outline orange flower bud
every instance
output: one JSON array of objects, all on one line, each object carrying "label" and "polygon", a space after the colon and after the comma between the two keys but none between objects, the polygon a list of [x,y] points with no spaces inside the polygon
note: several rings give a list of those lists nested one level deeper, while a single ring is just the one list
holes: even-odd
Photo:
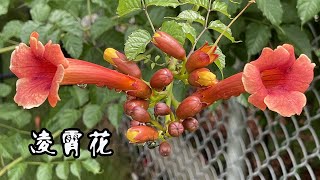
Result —
[{"label": "orange flower bud", "polygon": [[185,119],[189,117],[191,117],[195,115],[200,112],[202,108],[202,104],[199,98],[195,96],[189,96],[181,102],[181,103],[178,107],[176,111],[176,114],[179,119]]},{"label": "orange flower bud", "polygon": [[174,137],[178,137],[179,136],[183,133],[184,129],[183,125],[179,122],[173,122],[169,124],[168,129],[169,134]]},{"label": "orange flower bud", "polygon": [[137,107],[134,107],[132,112],[131,115],[132,119],[136,121],[142,122],[143,123],[150,122],[151,118],[149,113],[143,108],[139,106],[135,106]]},{"label": "orange flower bud", "polygon": [[103,57],[107,61],[111,64],[116,67],[119,72],[133,76],[137,78],[141,78],[141,71],[140,69],[135,62],[131,61],[128,60],[125,55],[116,50],[112,48],[109,48],[105,49]]},{"label": "orange flower bud", "polygon": [[153,141],[157,139],[158,139],[158,131],[155,129],[151,127],[147,126],[136,126],[129,128],[126,133],[126,136],[130,143],[144,143],[148,141]]},{"label": "orange flower bud", "polygon": [[208,43],[205,43],[202,47],[191,54],[186,63],[186,68],[189,73],[196,69],[205,67],[212,63],[213,62],[218,58],[218,55],[214,53],[216,49],[216,47],[214,47],[214,49],[210,54],[209,52],[212,47],[213,46],[209,46]]},{"label": "orange flower bud", "polygon": [[165,141],[161,143],[159,147],[159,152],[161,156],[169,156],[171,152],[171,147],[169,143]]},{"label": "orange flower bud", "polygon": [[216,75],[212,73],[209,69],[205,68],[201,68],[193,71],[189,74],[188,80],[189,84],[196,87],[209,86],[213,85],[217,83]]},{"label": "orange flower bud", "polygon": [[160,91],[164,89],[164,87],[168,86],[173,80],[173,76],[172,72],[168,69],[167,68],[163,68],[163,69],[158,70],[152,77],[150,81],[150,83],[151,87],[158,91]]},{"label": "orange flower bud", "polygon": [[148,109],[149,105],[148,101],[144,100],[135,99],[131,100],[127,100],[124,104],[124,112],[128,115],[130,116],[132,113],[134,108],[137,107],[141,107],[145,109],[146,110]]},{"label": "orange flower bud", "polygon": [[171,113],[171,109],[170,108],[166,103],[160,102],[156,104],[154,108],[154,115],[157,116],[163,116],[167,115]]},{"label": "orange flower bud", "polygon": [[185,129],[191,132],[192,132],[198,129],[199,125],[198,121],[196,121],[198,120],[192,117],[188,117],[190,118],[185,119],[182,123]]},{"label": "orange flower bud", "polygon": [[153,44],[167,54],[174,57],[174,58],[182,60],[186,60],[186,53],[184,49],[180,43],[174,38],[170,35],[165,32],[159,31],[157,31],[154,35],[152,40]]},{"label": "orange flower bud", "polygon": [[37,115],[34,120],[35,125],[35,129],[38,130],[41,128],[41,120],[40,116]]}]

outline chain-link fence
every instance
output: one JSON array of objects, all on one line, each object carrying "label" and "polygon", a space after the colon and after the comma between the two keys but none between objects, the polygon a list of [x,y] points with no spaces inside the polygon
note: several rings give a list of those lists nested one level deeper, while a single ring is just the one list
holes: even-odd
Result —
[{"label": "chain-link fence", "polygon": [[172,154],[168,157],[161,157],[156,149],[150,149],[140,146],[129,146],[132,152],[137,154],[137,163],[133,163],[136,174],[141,178],[148,179],[224,179],[232,180],[245,179],[320,179],[320,146],[319,142],[320,132],[320,94],[316,85],[320,83],[320,76],[316,76],[307,94],[308,103],[303,112],[300,116],[294,116],[290,118],[285,118],[269,111],[261,111],[252,107],[246,108],[236,102],[234,98],[221,104],[212,112],[207,110],[198,117],[200,125],[199,129],[193,133],[187,133],[179,138],[174,138],[169,141],[172,146]]}]

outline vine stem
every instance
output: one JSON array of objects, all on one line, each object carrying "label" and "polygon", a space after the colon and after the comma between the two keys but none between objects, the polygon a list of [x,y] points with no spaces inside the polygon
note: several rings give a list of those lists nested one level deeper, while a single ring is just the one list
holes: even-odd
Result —
[{"label": "vine stem", "polygon": [[147,18],[150,25],[154,33],[156,32],[153,24],[149,15],[147,11],[147,6],[145,4],[144,0],[142,0],[143,9]]},{"label": "vine stem", "polygon": [[5,47],[0,49],[0,54],[10,51],[14,50],[17,45],[13,45],[11,46]]},{"label": "vine stem", "polygon": [[245,7],[241,10],[235,18],[233,18],[233,19],[224,30],[219,36],[216,40],[214,44],[211,48],[207,53],[210,54],[212,53],[219,42],[223,36],[224,34],[231,26],[244,12],[251,4],[255,3],[255,0],[249,0],[249,1]]},{"label": "vine stem", "polygon": [[[30,155],[28,156],[21,156],[11,162],[3,168],[0,171],[0,177],[1,177],[9,170],[19,163],[25,159],[30,156]],[[62,132],[59,130],[57,131],[52,135],[53,139],[57,137]]]},{"label": "vine stem", "polygon": [[8,129],[13,130],[19,133],[27,135],[30,135],[30,132],[24,131],[10,126],[0,123],[0,127],[2,127]]}]

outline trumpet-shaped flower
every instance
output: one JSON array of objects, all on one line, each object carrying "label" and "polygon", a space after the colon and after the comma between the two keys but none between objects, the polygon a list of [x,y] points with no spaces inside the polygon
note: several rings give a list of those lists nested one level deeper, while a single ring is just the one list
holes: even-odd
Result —
[{"label": "trumpet-shaped flower", "polygon": [[52,44],[50,40],[45,46],[38,40],[38,33],[33,32],[30,37],[30,47],[23,43],[20,43],[12,53],[11,58],[10,70],[19,78],[16,84],[16,94],[14,99],[17,104],[28,109],[39,106],[48,98],[50,105],[54,107],[60,99],[58,93],[59,87],[60,85],[83,84],[94,84],[101,85],[125,91],[130,95],[142,98],[148,98],[151,94],[151,89],[141,80],[103,67],[89,62],[64,57],[59,44]]}]

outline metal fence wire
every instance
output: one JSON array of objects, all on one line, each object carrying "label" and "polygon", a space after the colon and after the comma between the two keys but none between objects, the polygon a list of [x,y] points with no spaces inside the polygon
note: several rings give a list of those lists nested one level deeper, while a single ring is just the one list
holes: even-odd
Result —
[{"label": "metal fence wire", "polygon": [[213,111],[208,110],[202,113],[199,119],[200,128],[194,133],[187,133],[179,138],[174,138],[169,141],[172,146],[172,154],[168,157],[161,157],[156,149],[149,150],[147,147],[129,145],[130,151],[138,156],[134,164],[135,174],[141,179],[226,179],[230,180],[247,179],[320,179],[320,147],[319,142],[320,130],[320,97],[319,92],[320,76],[316,76],[307,93],[308,103],[300,116],[294,116],[290,118],[284,118],[275,113],[268,111],[261,111],[252,107],[246,108],[237,103],[233,98],[221,104]]}]

